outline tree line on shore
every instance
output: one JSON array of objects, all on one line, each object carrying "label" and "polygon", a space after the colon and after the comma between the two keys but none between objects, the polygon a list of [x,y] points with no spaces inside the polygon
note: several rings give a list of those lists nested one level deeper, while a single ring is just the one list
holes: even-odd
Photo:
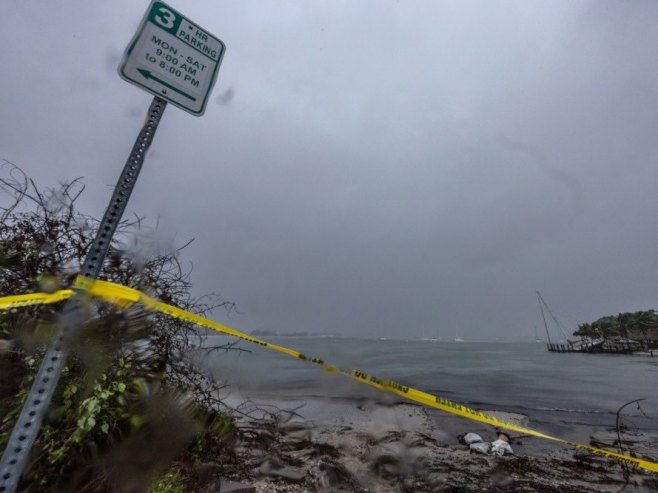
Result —
[{"label": "tree line on shore", "polygon": [[575,336],[594,338],[610,338],[619,337],[631,339],[642,339],[647,340],[656,338],[658,333],[658,312],[655,310],[644,310],[642,311],[619,313],[616,315],[610,315],[602,317],[590,323],[582,323],[578,325],[578,329],[574,333]]}]

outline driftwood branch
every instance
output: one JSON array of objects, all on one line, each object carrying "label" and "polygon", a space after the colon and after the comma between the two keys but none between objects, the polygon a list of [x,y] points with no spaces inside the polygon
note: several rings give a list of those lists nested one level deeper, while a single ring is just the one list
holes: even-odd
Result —
[{"label": "driftwood branch", "polygon": [[[627,407],[633,404],[637,404],[637,408],[645,417],[646,415],[639,404],[646,399],[642,398],[630,401],[624,404],[617,410],[616,415],[615,428],[617,436],[616,444],[618,453],[625,455],[633,454],[629,447],[628,451],[624,446],[623,432],[628,429],[628,428],[623,421],[622,416],[622,411]],[[619,492],[623,491],[628,485],[630,480],[631,474],[635,468],[624,462],[620,462],[620,464],[625,482],[624,486],[619,491]]]}]

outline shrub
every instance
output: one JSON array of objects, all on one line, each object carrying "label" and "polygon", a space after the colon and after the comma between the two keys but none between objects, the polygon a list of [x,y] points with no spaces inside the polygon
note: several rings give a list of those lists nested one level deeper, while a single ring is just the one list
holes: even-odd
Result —
[{"label": "shrub", "polygon": [[[26,490],[79,491],[143,491],[169,468],[173,459],[205,429],[205,423],[216,423],[216,433],[226,433],[232,429],[232,418],[224,412],[219,392],[224,386],[199,370],[188,355],[199,350],[205,335],[190,324],[135,306],[122,310],[99,301],[91,301],[90,316],[72,350],[31,455],[31,465],[23,481]],[[5,161],[5,175],[0,180],[5,205],[0,209],[0,292],[3,296],[40,290],[50,291],[72,284],[99,222],[76,211],[75,204],[85,188],[77,178],[53,190],[42,190],[19,169]],[[191,282],[179,259],[182,248],[165,252],[154,250],[147,256],[137,248],[142,219],[120,224],[99,278],[137,288],[165,302],[201,314],[220,306],[230,311],[232,305],[212,296],[197,299],[190,294]],[[0,336],[2,340],[0,400],[0,445],[3,450],[49,339],[61,321],[57,305],[33,306],[0,313]],[[173,476],[164,476],[152,491],[181,491],[173,482]]]}]

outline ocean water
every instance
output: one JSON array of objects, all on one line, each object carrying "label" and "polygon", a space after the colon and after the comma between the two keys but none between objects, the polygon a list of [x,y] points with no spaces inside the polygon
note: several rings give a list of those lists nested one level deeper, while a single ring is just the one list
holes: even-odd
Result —
[{"label": "ocean water", "polygon": [[[267,341],[298,350],[308,356],[319,357],[338,367],[360,369],[371,375],[384,378],[482,410],[506,411],[527,415],[533,428],[571,440],[585,440],[593,429],[614,427],[617,409],[631,400],[645,399],[641,404],[642,412],[630,405],[624,413],[626,424],[644,430],[658,431],[658,353],[655,358],[626,355],[606,355],[549,353],[542,343],[462,343],[410,340],[378,340],[351,338],[273,337]],[[344,376],[327,374],[314,365],[242,341],[239,346],[251,352],[214,352],[203,362],[217,378],[227,382],[239,395],[256,400],[299,400],[322,397],[334,399],[372,399],[387,402],[404,400],[369,387]],[[211,335],[209,344],[225,344],[230,338]],[[450,418],[444,412],[435,409],[431,415],[439,422]],[[457,418],[467,431],[471,424],[462,418]]]}]

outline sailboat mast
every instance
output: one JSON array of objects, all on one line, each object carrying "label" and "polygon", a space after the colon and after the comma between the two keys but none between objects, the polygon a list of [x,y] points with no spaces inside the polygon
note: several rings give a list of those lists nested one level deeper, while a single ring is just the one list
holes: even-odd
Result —
[{"label": "sailboat mast", "polygon": [[539,291],[535,291],[538,297],[538,301],[540,308],[541,313],[547,337],[548,343],[551,344],[551,342],[546,320],[542,302],[543,301]]}]

